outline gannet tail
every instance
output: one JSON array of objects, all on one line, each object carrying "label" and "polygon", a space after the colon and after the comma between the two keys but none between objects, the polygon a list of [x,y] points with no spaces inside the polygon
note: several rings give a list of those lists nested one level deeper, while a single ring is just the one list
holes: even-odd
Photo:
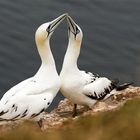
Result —
[{"label": "gannet tail", "polygon": [[128,83],[125,83],[121,85],[116,86],[116,90],[119,91],[123,90],[127,88],[134,83],[132,82]]},{"label": "gannet tail", "polygon": [[121,84],[123,85],[118,85],[119,81],[120,80],[116,79],[114,80],[110,80],[112,81],[112,85],[114,88],[115,89],[111,91],[110,94],[107,94],[104,99],[105,100],[111,96],[111,95],[115,95],[116,93],[116,91],[120,91],[125,89],[129,87],[129,86],[133,84],[133,82],[127,83]]},{"label": "gannet tail", "polygon": [[110,80],[112,81],[112,85],[113,85],[115,90],[118,91],[119,91],[123,90],[127,88],[131,85],[135,83],[132,82],[126,83],[119,85],[118,86],[119,80],[117,79],[113,79],[115,80]]}]

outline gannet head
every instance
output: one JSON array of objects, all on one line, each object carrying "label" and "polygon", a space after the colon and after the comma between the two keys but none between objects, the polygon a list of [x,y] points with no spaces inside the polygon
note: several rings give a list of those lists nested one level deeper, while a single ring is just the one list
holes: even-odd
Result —
[{"label": "gannet head", "polygon": [[69,39],[70,39],[77,43],[81,43],[83,36],[82,30],[81,29],[70,16],[67,16],[67,20],[69,27]]},{"label": "gannet head", "polygon": [[37,46],[42,46],[46,40],[50,39],[51,36],[58,25],[64,20],[67,15],[67,14],[67,13],[60,16],[52,21],[45,23],[40,26],[39,27],[36,31],[35,36],[35,38]]}]

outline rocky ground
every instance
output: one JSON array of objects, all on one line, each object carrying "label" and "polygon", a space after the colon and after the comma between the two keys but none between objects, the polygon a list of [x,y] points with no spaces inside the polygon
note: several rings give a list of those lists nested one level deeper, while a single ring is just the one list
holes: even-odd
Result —
[{"label": "rocky ground", "polygon": [[[97,102],[97,103],[92,110],[88,108],[82,106],[78,106],[78,116],[74,118],[72,118],[72,115],[73,105],[69,100],[65,99],[60,102],[57,108],[50,113],[46,113],[44,116],[42,130],[46,132],[50,132],[53,129],[58,129],[64,126],[65,123],[69,120],[74,121],[78,119],[79,117],[84,116],[91,115],[95,115],[99,113],[97,112],[102,112],[114,110],[118,109],[124,105],[126,101],[131,99],[138,98],[140,97],[140,87],[134,87],[132,86],[122,91],[119,91],[117,95],[106,100],[107,101],[103,101]],[[22,122],[10,122],[9,124],[5,123],[0,125],[0,135],[4,134],[4,132],[10,131],[10,130],[18,127]]]},{"label": "rocky ground", "polygon": [[45,115],[45,119],[46,118],[43,122],[43,126],[42,129],[44,130],[48,130],[48,131],[55,128],[56,129],[64,125],[63,124],[63,123],[70,119],[73,121],[77,119],[82,116],[91,115],[95,115],[99,112],[101,112],[118,109],[125,104],[126,101],[129,100],[140,97],[140,87],[136,87],[130,86],[130,87],[122,91],[119,91],[116,96],[113,96],[108,99],[105,101],[100,101],[96,103],[93,109],[90,109],[86,107],[80,106],[78,106],[78,116],[74,118],[72,118],[72,116],[73,104],[67,99],[62,100],[59,104],[57,108],[50,113]]}]

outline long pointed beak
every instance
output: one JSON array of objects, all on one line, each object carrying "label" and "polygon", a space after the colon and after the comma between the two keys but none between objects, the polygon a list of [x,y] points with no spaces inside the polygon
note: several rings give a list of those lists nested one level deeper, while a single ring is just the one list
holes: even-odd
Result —
[{"label": "long pointed beak", "polygon": [[68,14],[66,13],[62,15],[50,22],[50,24],[48,30],[50,32],[54,31],[59,24],[64,20],[67,15],[68,17]]},{"label": "long pointed beak", "polygon": [[75,35],[80,32],[79,31],[79,30],[77,26],[78,26],[70,16],[67,16],[67,20],[69,27],[70,31]]}]

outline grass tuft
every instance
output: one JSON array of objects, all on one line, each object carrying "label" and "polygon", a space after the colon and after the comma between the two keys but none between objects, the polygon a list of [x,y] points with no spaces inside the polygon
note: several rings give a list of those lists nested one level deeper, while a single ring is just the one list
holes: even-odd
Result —
[{"label": "grass tuft", "polygon": [[9,132],[6,132],[6,134],[0,136],[0,140],[139,140],[140,138],[140,99],[136,99],[134,100],[128,101],[123,107],[118,110],[114,111],[110,111],[99,113],[93,116],[88,115],[90,116],[80,117],[80,118],[73,121],[71,119],[65,123],[63,125],[61,128],[52,130],[51,132],[43,132],[38,128],[36,124],[28,122],[25,122],[24,125],[20,126],[17,128]]}]

